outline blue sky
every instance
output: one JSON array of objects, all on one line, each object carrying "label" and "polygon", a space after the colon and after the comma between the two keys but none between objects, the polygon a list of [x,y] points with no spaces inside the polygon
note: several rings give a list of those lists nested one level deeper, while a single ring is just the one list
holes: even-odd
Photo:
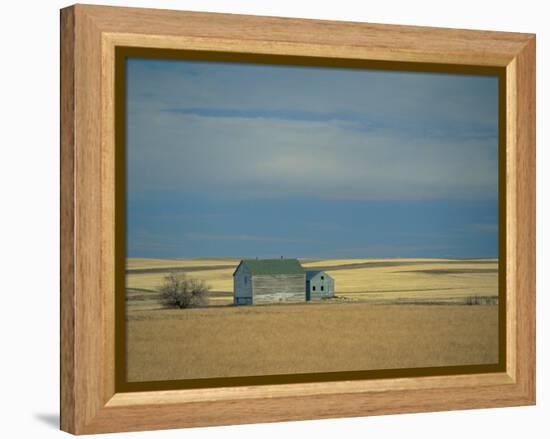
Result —
[{"label": "blue sky", "polygon": [[497,257],[498,249],[498,78],[486,76],[204,62],[150,60],[133,58],[127,61],[127,256],[132,257],[194,257],[217,256],[254,257]]}]

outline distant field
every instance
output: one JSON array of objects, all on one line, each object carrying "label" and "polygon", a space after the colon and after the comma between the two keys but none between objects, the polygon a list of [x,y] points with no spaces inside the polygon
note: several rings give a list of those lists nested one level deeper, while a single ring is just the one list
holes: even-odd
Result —
[{"label": "distant field", "polygon": [[[321,303],[232,307],[232,274],[239,260],[227,258],[205,259],[129,259],[127,265],[127,325],[128,380],[133,381],[165,380],[213,377],[354,370],[362,370],[497,363],[498,357],[498,262],[494,259],[342,259],[301,261],[304,268],[325,269],[335,280],[337,298]],[[157,289],[169,271],[182,271],[211,285],[210,307],[184,310],[164,309],[158,299]],[[489,305],[465,306],[469,299],[475,296],[489,299]]]},{"label": "distant field", "polygon": [[[342,301],[366,301],[372,303],[447,303],[460,304],[465,302],[468,297],[475,296],[491,298],[495,301],[498,295],[498,261],[494,259],[333,259],[329,260],[303,260],[302,265],[306,268],[325,270],[334,278],[337,300]],[[208,259],[127,259],[127,300],[129,310],[157,309],[161,307],[158,301],[157,289],[169,271],[182,271],[193,277],[206,281],[211,287],[210,305],[227,305],[232,303],[232,295],[233,285],[232,274],[240,259],[222,258],[210,258]]]}]

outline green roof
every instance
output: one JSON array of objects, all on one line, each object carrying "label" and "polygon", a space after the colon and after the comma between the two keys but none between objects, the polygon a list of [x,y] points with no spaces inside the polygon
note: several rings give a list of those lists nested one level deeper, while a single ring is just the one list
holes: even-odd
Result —
[{"label": "green roof", "polygon": [[249,270],[251,274],[262,275],[291,274],[304,274],[305,272],[300,263],[297,259],[246,259],[241,261],[241,264],[245,265]]}]

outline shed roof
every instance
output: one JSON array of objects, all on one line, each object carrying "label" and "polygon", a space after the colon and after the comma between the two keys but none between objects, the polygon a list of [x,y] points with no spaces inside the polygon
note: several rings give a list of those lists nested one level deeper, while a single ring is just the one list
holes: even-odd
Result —
[{"label": "shed roof", "polygon": [[251,274],[262,275],[289,274],[302,274],[305,272],[300,263],[297,259],[244,259],[239,265],[243,264],[248,268]]}]

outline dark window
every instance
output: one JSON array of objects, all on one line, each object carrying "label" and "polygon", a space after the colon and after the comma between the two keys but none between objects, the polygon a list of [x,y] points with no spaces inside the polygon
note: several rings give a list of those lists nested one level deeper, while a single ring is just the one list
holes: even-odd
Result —
[{"label": "dark window", "polygon": [[321,286],[321,291],[324,291],[324,286]]},{"label": "dark window", "polygon": [[244,278],[244,282],[246,286],[248,280],[246,275]]},{"label": "dark window", "polygon": [[313,285],[312,290],[315,291],[316,289],[315,285],[314,287]]},{"label": "dark window", "polygon": [[321,280],[324,280],[324,276],[321,276]]}]

